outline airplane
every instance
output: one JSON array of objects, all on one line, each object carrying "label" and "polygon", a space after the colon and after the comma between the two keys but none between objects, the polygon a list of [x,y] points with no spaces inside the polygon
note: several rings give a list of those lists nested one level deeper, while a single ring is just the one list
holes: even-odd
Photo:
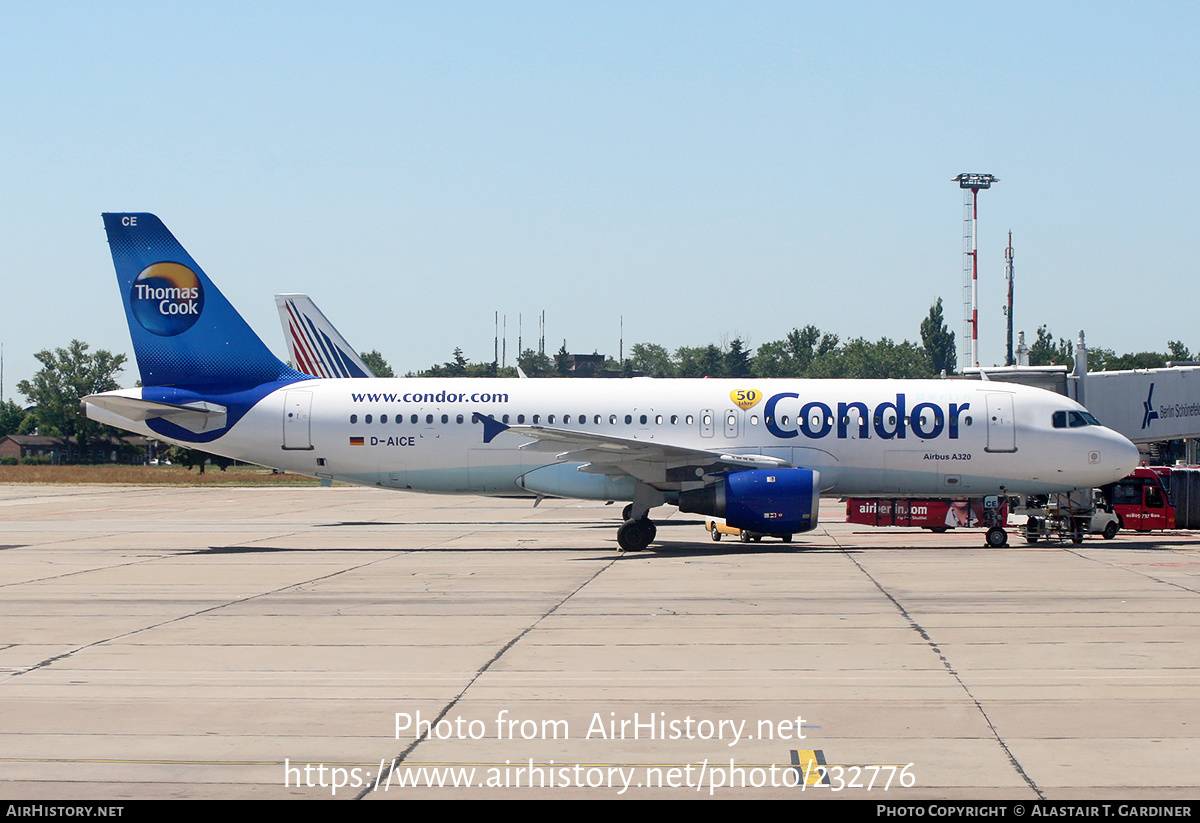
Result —
[{"label": "airplane", "polygon": [[315,377],[332,378],[372,378],[376,376],[340,333],[328,320],[307,294],[276,294],[275,299],[290,357],[290,362],[305,373]]},{"label": "airplane", "polygon": [[[143,385],[83,397],[87,415],[99,422],[181,445],[289,472],[363,485],[427,492],[629,501],[616,537],[622,551],[645,550],[657,536],[649,511],[667,503],[687,512],[720,518],[740,529],[787,539],[817,527],[820,495],[898,497],[1018,496],[1098,487],[1128,475],[1138,462],[1137,447],[1066,397],[1022,385],[959,380],[655,379],[318,378],[285,365],[261,340],[158,218],[149,213],[105,213],[103,218]],[[1005,545],[1005,530],[994,527],[987,536],[988,545]]]}]

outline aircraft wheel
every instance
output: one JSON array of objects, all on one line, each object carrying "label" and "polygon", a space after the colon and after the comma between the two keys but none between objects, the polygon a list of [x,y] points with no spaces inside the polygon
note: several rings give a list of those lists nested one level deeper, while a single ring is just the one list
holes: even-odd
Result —
[{"label": "aircraft wheel", "polygon": [[622,511],[622,519],[626,521],[630,520],[632,515],[632,503],[625,505]]},{"label": "aircraft wheel", "polygon": [[1039,533],[1039,521],[1035,518],[1030,517],[1026,525],[1024,532],[1024,537],[1030,544],[1037,543],[1040,538]]},{"label": "aircraft wheel", "polygon": [[986,542],[989,547],[998,548],[1007,545],[1007,534],[1004,529],[997,527],[990,528],[986,535]]},{"label": "aircraft wheel", "polygon": [[949,527],[945,526],[938,526],[934,527],[928,527],[929,531],[936,534],[943,534],[949,531]]},{"label": "aircraft wheel", "polygon": [[624,522],[618,530],[617,538],[620,548],[624,551],[640,551],[646,549],[654,537],[657,529],[647,520],[630,520]]},{"label": "aircraft wheel", "polygon": [[793,535],[788,534],[781,537],[783,543],[791,543],[793,539]]},{"label": "aircraft wheel", "polygon": [[711,526],[711,537],[714,542],[719,542],[722,536],[720,531],[714,522]]},{"label": "aircraft wheel", "polygon": [[749,532],[742,530],[739,535],[739,541],[743,543],[750,543],[752,538]]},{"label": "aircraft wheel", "polygon": [[1106,526],[1102,534],[1103,538],[1107,540],[1111,540],[1115,538],[1119,530],[1118,524],[1115,522],[1109,522]]}]

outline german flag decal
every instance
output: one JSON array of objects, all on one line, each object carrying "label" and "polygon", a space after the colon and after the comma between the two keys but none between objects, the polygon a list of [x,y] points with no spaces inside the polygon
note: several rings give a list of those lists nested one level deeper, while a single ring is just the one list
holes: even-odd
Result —
[{"label": "german flag decal", "polygon": [[365,445],[364,441],[364,437],[353,437],[353,436],[348,439],[351,446],[361,446]]}]

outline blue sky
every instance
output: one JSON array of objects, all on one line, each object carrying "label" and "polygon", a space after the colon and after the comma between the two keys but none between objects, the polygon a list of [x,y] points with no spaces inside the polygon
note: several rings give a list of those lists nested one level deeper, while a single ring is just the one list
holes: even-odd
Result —
[{"label": "blue sky", "polygon": [[509,363],[515,358],[518,313],[524,316],[524,345],[536,345],[538,314],[545,309],[547,348],[616,354],[622,315],[626,344],[697,345],[740,336],[755,347],[809,323],[842,336],[917,340],[920,321],[940,296],[952,330],[962,334],[962,196],[951,178],[962,171],[992,173],[1002,181],[980,197],[981,362],[1004,360],[1003,246],[1011,228],[1016,252],[1016,326],[1031,335],[1043,323],[1062,338],[1084,328],[1091,344],[1123,351],[1164,350],[1170,338],[1200,350],[1190,300],[1199,280],[1192,247],[1197,214],[1190,173],[1197,165],[1200,5],[1180,3],[975,4],[773,3],[132,3],[7,4],[0,42],[3,124],[0,336],[5,352],[4,396],[37,368],[32,353],[80,338],[99,348],[131,352],[100,217],[101,211],[151,211],[158,214],[274,350],[284,352],[272,294],[307,291],[358,349],[379,349],[400,373],[448,360],[457,344],[475,361],[492,356],[494,311],[508,315]]}]

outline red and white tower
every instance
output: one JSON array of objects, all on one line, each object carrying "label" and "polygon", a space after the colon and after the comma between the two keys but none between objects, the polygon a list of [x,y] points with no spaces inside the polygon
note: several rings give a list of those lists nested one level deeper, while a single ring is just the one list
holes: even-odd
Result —
[{"label": "red and white tower", "polygon": [[[964,368],[978,367],[978,252],[977,239],[978,193],[1000,180],[991,174],[975,174],[963,173],[953,178],[964,192],[963,266],[964,276],[964,312],[966,317],[960,355]],[[970,340],[969,346],[967,342],[968,331]]]}]

